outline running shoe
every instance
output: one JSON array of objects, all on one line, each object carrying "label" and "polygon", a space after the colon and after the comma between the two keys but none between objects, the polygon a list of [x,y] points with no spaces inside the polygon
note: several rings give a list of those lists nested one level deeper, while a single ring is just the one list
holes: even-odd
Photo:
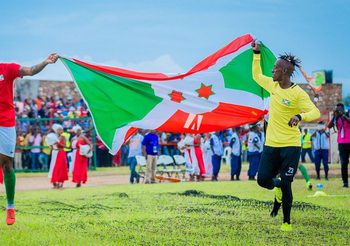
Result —
[{"label": "running shoe", "polygon": [[7,225],[13,225],[15,222],[15,210],[13,209],[7,209],[7,214],[6,221]]},{"label": "running shoe", "polygon": [[281,231],[292,231],[292,225],[286,222],[284,222],[281,226],[281,228],[280,226]]}]

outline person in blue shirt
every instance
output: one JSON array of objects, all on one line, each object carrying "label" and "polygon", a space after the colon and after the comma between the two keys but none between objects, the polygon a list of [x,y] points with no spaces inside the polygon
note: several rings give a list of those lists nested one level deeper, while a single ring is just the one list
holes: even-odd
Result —
[{"label": "person in blue shirt", "polygon": [[251,127],[248,137],[248,151],[247,153],[249,164],[248,174],[249,180],[255,180],[255,177],[258,171],[260,161],[263,147],[263,136],[261,131],[260,133],[259,125],[254,123]]},{"label": "person in blue shirt", "polygon": [[231,150],[231,178],[232,182],[234,180],[234,176],[236,176],[236,180],[240,180],[239,178],[241,171],[242,161],[241,157],[242,153],[242,142],[239,136],[239,134],[241,131],[241,127],[236,127],[233,132],[231,136],[230,144]]},{"label": "person in blue shirt", "polygon": [[143,141],[142,140],[143,149],[143,153],[147,160],[147,167],[145,176],[145,183],[147,184],[151,183],[155,183],[156,166],[158,153],[159,143],[159,138],[155,130],[151,130],[148,134],[145,135]]},{"label": "person in blue shirt", "polygon": [[220,132],[218,131],[213,134],[212,135],[210,141],[210,145],[212,152],[212,160],[213,170],[212,181],[218,181],[218,175],[220,170],[221,164],[221,160],[223,153],[223,145],[222,141],[219,137]]},{"label": "person in blue shirt", "polygon": [[137,173],[136,168],[137,163],[136,156],[141,155],[142,155],[142,142],[144,138],[140,133],[139,129],[128,141],[126,144],[129,146],[128,161],[129,166],[130,170],[130,184],[133,184],[136,178],[136,183],[139,183],[140,179],[140,175]]},{"label": "person in blue shirt", "polygon": [[317,179],[320,179],[320,169],[321,161],[322,161],[324,169],[325,175],[325,179],[328,180],[328,173],[329,169],[328,165],[329,147],[329,134],[325,129],[323,122],[320,122],[319,127],[319,129],[312,134],[313,140],[313,144],[315,152],[315,156],[314,160],[317,177]]}]

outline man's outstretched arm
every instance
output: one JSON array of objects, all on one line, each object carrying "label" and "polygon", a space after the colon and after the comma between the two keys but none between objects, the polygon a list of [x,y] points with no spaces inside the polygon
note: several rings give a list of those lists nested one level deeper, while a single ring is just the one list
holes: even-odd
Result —
[{"label": "man's outstretched arm", "polygon": [[253,57],[252,72],[253,80],[266,90],[271,93],[274,83],[273,79],[264,75],[263,75],[260,62],[261,60],[260,49],[260,45],[254,40],[251,45],[252,45],[253,53],[254,51]]},{"label": "man's outstretched arm", "polygon": [[20,75],[21,77],[26,76],[32,76],[42,71],[46,66],[46,65],[51,64],[56,62],[58,58],[58,55],[55,53],[51,54],[50,54],[47,59],[40,63],[31,67],[21,67],[20,70]]}]

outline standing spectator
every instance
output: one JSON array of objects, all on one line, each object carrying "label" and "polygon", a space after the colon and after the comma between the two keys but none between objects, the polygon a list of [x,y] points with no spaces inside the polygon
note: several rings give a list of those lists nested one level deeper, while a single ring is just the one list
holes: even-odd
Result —
[{"label": "standing spectator", "polygon": [[223,146],[222,141],[219,137],[220,132],[218,131],[213,133],[210,140],[210,144],[212,152],[212,158],[213,172],[212,181],[218,181],[218,175],[220,171],[221,164],[221,160],[223,153]]},{"label": "standing spectator", "polygon": [[74,143],[72,140],[72,148],[76,148],[75,155],[73,159],[74,161],[72,175],[72,183],[76,183],[76,187],[81,187],[82,182],[84,185],[87,181],[88,163],[88,157],[82,153],[81,148],[82,150],[82,147],[87,145],[90,147],[90,151],[92,151],[93,147],[91,142],[88,138],[83,135],[81,127],[78,125],[73,126],[73,130],[76,135],[74,138]]},{"label": "standing spectator", "polygon": [[29,139],[29,144],[31,147],[35,146],[35,148],[31,148],[30,153],[31,151],[31,158],[32,162],[31,163],[31,167],[32,171],[35,171],[39,166],[39,155],[41,151],[40,147],[37,146],[41,146],[42,140],[41,133],[39,132],[37,127],[35,127],[32,129],[32,133]]},{"label": "standing spectator", "polygon": [[196,134],[194,138],[194,143],[193,141],[194,146],[194,150],[198,165],[199,170],[199,174],[197,176],[197,181],[203,181],[204,179],[204,174],[206,173],[203,156],[202,147],[201,148],[202,142],[202,138],[200,134]]},{"label": "standing spectator", "polygon": [[305,157],[307,153],[309,157],[311,162],[314,162],[314,159],[312,151],[312,139],[311,134],[308,133],[308,129],[305,128],[304,131],[304,133],[302,137],[302,151],[301,155],[302,163],[305,163]]},{"label": "standing spectator", "polygon": [[42,151],[39,156],[39,161],[41,164],[43,169],[46,170],[49,168],[49,162],[51,154],[51,150],[49,146],[46,141],[46,135],[45,133],[42,137],[42,143],[43,147]]},{"label": "standing spectator", "polygon": [[106,146],[105,146],[97,134],[96,138],[97,154],[96,152],[98,166],[101,167],[108,167],[112,166],[112,160],[113,156],[109,153],[109,151]]},{"label": "standing spectator", "polygon": [[159,146],[158,140],[159,142],[159,138],[155,130],[151,130],[148,134],[146,134],[142,142],[143,148],[143,152],[146,157],[147,161],[147,166],[145,182],[147,184],[151,183],[155,183],[155,179],[156,169],[158,150]]},{"label": "standing spectator", "polygon": [[123,144],[121,148],[121,164],[122,166],[126,166],[128,162],[129,146],[127,144]]},{"label": "standing spectator", "polygon": [[242,142],[239,136],[241,129],[240,127],[236,127],[232,133],[230,142],[230,146],[232,151],[231,156],[231,178],[232,182],[234,180],[234,176],[236,176],[236,180],[240,180],[239,175],[240,177],[242,162],[242,158],[241,160],[242,152]]},{"label": "standing spectator", "polygon": [[144,138],[141,134],[140,134],[139,129],[129,140],[127,143],[129,146],[128,162],[130,169],[130,184],[133,184],[136,180],[136,183],[139,183],[140,179],[140,175],[136,172],[136,167],[137,163],[136,158],[137,155],[142,155],[142,142]]},{"label": "standing spectator", "polygon": [[213,170],[212,161],[212,153],[210,143],[211,133],[208,133],[204,135],[204,142],[202,147],[203,149],[204,162],[205,164],[206,176],[211,177],[212,177]]},{"label": "standing spectator", "polygon": [[71,152],[71,135],[68,131],[68,128],[66,127],[64,127],[64,130],[61,135],[62,135],[63,138],[64,136],[66,143],[65,141],[64,146],[67,146],[64,149],[65,153],[66,151],[66,155],[67,157],[67,153],[70,152]]},{"label": "standing spectator", "polygon": [[257,124],[252,125],[252,126],[248,136],[248,142],[247,153],[249,164],[248,174],[249,180],[255,180],[255,177],[258,171],[262,151],[263,147],[263,140],[262,133],[260,132],[258,124]]},{"label": "standing spectator", "polygon": [[179,153],[179,152],[177,148],[177,144],[178,142],[180,137],[179,134],[173,133],[171,133],[168,139],[168,145],[169,143],[168,147],[169,155],[174,156],[174,155],[178,155]]},{"label": "standing spectator", "polygon": [[31,154],[29,146],[29,140],[32,135],[31,134],[30,126],[28,124],[24,138],[23,145],[27,147],[25,147],[23,148],[22,157],[22,164],[23,168],[28,169],[32,168],[31,167]]},{"label": "standing spectator", "polygon": [[246,129],[244,127],[240,135],[240,136],[242,143],[242,162],[246,162],[248,158],[247,157],[247,141],[249,133],[249,129]]},{"label": "standing spectator", "polygon": [[344,105],[342,103],[338,103],[334,112],[333,119],[329,122],[328,127],[329,128],[336,126],[338,131],[338,138],[337,136],[339,155],[340,155],[341,169],[343,184],[344,189],[349,187],[348,178],[348,168],[350,152],[350,120],[349,115],[345,113]]},{"label": "standing spectator", "polygon": [[161,134],[160,141],[161,154],[164,155],[169,155],[168,142],[168,137],[169,137],[167,133],[166,132],[162,132]]},{"label": "standing spectator", "polygon": [[196,175],[198,178],[199,173],[200,173],[194,147],[194,135],[192,134],[186,134],[185,139],[184,137],[185,149],[185,158],[188,165],[187,169],[190,175],[190,181],[194,181]]},{"label": "standing spectator", "polygon": [[328,180],[328,173],[329,169],[328,165],[329,145],[329,133],[325,131],[323,123],[318,124],[320,129],[319,129],[313,133],[314,140],[313,143],[315,151],[315,159],[314,157],[315,163],[315,167],[318,181],[320,178],[320,169],[321,161],[322,161],[324,169],[325,175],[325,179]]},{"label": "standing spectator", "polygon": [[15,151],[14,165],[16,170],[18,170],[23,169],[22,164],[22,148],[24,145],[24,139],[23,135],[21,131],[20,130],[17,134],[16,145],[20,148],[16,148]]},{"label": "standing spectator", "polygon": [[184,155],[185,151],[186,147],[185,149],[185,144],[184,140],[185,136],[184,134],[180,134],[180,139],[177,144],[177,149],[179,150],[180,154],[180,155]]},{"label": "standing spectator", "polygon": [[63,150],[68,146],[65,146],[66,140],[64,136],[62,136],[63,131],[63,127],[61,125],[57,124],[53,124],[52,128],[54,131],[56,135],[58,141],[54,144],[52,146],[52,156],[51,160],[49,173],[48,175],[51,180],[50,180],[53,185],[54,188],[59,189],[63,187],[63,185],[64,181],[68,180],[68,169],[66,152]]},{"label": "standing spectator", "polygon": [[191,162],[192,159],[190,158],[191,156],[191,152],[189,148],[186,144],[187,139],[187,135],[190,136],[190,134],[186,134],[186,136],[183,134],[180,135],[180,140],[177,144],[177,147],[181,155],[183,155],[185,159],[186,172],[189,173],[190,178],[190,182],[194,180],[193,172],[194,174],[193,168]]}]

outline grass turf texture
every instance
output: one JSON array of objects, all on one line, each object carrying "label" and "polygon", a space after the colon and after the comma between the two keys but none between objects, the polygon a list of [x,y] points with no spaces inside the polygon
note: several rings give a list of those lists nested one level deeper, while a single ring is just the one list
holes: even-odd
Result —
[{"label": "grass turf texture", "polygon": [[293,183],[294,201],[292,212],[293,232],[282,232],[278,229],[282,223],[282,210],[275,219],[268,217],[272,207],[273,191],[265,190],[257,186],[256,182],[248,181],[187,183],[144,185],[124,185],[74,189],[22,192],[16,193],[17,221],[14,226],[5,225],[5,198],[1,194],[0,199],[2,208],[0,228],[0,245],[166,245],[265,245],[269,244],[276,245],[286,244],[301,245],[347,245],[350,237],[350,195],[350,190],[341,188],[339,177],[324,183],[324,192],[337,196],[331,197],[307,197],[315,193],[306,190],[304,181],[299,179]]}]

